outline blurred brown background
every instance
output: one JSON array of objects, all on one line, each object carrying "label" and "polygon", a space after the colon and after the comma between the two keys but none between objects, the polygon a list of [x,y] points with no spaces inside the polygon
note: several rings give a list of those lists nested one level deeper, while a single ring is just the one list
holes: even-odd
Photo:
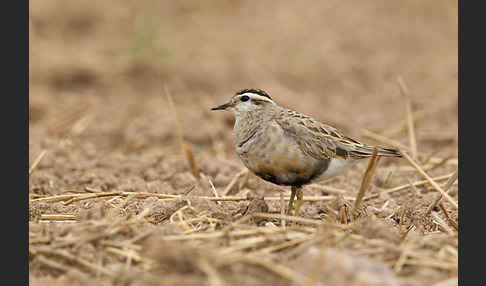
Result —
[{"label": "blurred brown background", "polygon": [[[395,78],[402,76],[409,89],[416,110],[440,106],[441,111],[417,127],[418,137],[434,134],[441,136],[457,133],[457,1],[320,1],[306,4],[289,2],[276,4],[263,1],[98,1],[95,6],[91,2],[47,0],[30,2],[30,104],[32,125],[55,116],[59,112],[88,103],[96,115],[96,124],[90,131],[100,128],[117,120],[134,120],[137,116],[127,119],[131,110],[140,108],[141,116],[151,116],[149,129],[158,137],[171,137],[164,125],[168,124],[163,93],[164,83],[170,89],[180,110],[184,129],[192,131],[187,135],[194,143],[206,141],[220,130],[221,115],[209,114],[208,109],[216,104],[224,102],[238,89],[253,87],[266,89],[278,103],[336,125],[358,137],[362,128],[379,131],[404,117],[406,109]],[[107,126],[99,132],[118,132]]]}]

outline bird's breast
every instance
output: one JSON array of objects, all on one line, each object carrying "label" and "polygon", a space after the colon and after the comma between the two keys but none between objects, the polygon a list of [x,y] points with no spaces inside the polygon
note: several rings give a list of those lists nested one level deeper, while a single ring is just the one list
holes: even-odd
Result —
[{"label": "bird's breast", "polygon": [[265,180],[281,185],[302,185],[307,183],[325,171],[329,164],[329,160],[318,160],[304,154],[292,138],[284,136],[283,131],[276,126],[270,126],[261,132],[257,132],[253,137],[241,147],[235,146],[240,157],[245,166],[258,176]]}]

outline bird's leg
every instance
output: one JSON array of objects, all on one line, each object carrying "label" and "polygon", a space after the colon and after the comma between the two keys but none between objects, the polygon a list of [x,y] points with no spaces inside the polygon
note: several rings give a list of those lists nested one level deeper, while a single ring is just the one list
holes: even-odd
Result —
[{"label": "bird's leg", "polygon": [[293,206],[293,202],[296,194],[296,192],[298,189],[297,187],[293,186],[291,186],[291,193],[289,203],[286,214],[289,215],[290,215],[291,210]]},{"label": "bird's leg", "polygon": [[299,211],[301,206],[303,202],[303,192],[302,187],[297,187],[297,200],[295,210],[295,216],[299,216]]}]

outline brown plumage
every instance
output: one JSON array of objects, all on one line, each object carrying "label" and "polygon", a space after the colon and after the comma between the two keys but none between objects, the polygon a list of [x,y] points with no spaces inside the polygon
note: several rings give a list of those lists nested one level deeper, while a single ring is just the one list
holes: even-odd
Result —
[{"label": "brown plumage", "polygon": [[[340,131],[333,127],[317,121],[309,116],[304,115],[292,110],[282,110],[274,119],[282,128],[286,133],[286,135],[294,138],[303,152],[317,159],[329,159],[337,157],[344,159],[353,158],[357,159],[370,157],[375,147],[360,142],[344,135]],[[378,156],[401,157],[401,154],[396,150],[388,148],[378,147]]]},{"label": "brown plumage", "polygon": [[[341,173],[360,160],[371,156],[375,147],[364,144],[343,134],[337,129],[298,112],[280,107],[273,101],[268,93],[258,89],[245,89],[236,93],[229,102],[211,109],[218,110],[232,109],[235,116],[235,123],[233,131],[235,150],[246,167],[262,179],[280,185],[288,185],[293,187],[288,211],[290,210],[295,194],[298,198],[298,203],[296,209],[297,216],[302,197],[301,186],[312,182],[322,180]],[[376,147],[378,151],[377,156],[402,157],[398,151],[390,148]]]}]

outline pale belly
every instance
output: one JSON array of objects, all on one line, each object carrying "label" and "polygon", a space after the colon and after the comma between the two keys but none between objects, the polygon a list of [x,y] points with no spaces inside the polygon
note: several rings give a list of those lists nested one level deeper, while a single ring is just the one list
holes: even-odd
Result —
[{"label": "pale belly", "polygon": [[331,159],[331,160],[327,170],[317,177],[312,180],[316,182],[321,180],[325,180],[334,176],[339,175],[349,170],[358,160],[350,160],[352,159],[344,160],[336,158]]}]

